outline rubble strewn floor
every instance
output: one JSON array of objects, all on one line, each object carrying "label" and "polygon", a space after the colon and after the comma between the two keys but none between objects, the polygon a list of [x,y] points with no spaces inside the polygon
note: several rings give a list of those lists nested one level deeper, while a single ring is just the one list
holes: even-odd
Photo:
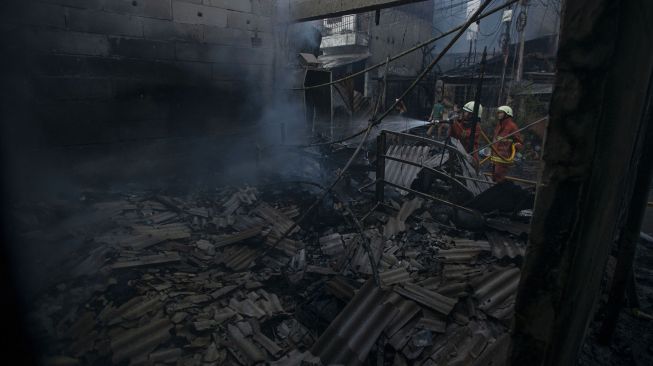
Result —
[{"label": "rubble strewn floor", "polygon": [[[601,316],[596,318],[590,328],[590,333],[579,357],[579,365],[653,365],[653,336],[650,331],[652,319],[636,316],[629,307],[621,309],[614,336],[610,345],[606,346],[597,343],[596,336],[602,323]],[[641,239],[637,252],[634,270],[640,309],[645,314],[653,314],[653,274],[651,270],[653,263],[653,243]],[[604,297],[603,302],[607,301]]]},{"label": "rubble strewn floor", "polygon": [[[382,358],[384,364],[440,364],[444,360],[466,363],[500,356],[514,302],[524,238],[493,230],[487,235],[458,231],[432,217],[435,206],[419,199],[406,199],[393,210],[375,210],[365,220],[364,238],[348,216],[351,211],[361,218],[370,209],[370,202],[357,202],[347,211],[337,202],[328,202],[287,238],[273,246],[315,196],[313,192],[298,185],[285,188],[230,188],[178,197],[145,193],[89,198],[84,204],[88,211],[104,220],[78,231],[82,243],[56,273],[50,272],[51,286],[33,302],[31,317],[34,330],[49,357],[44,364],[170,364],[183,365],[279,363],[296,364],[301,360],[312,362],[357,364]],[[370,255],[378,263],[381,286],[374,286]],[[73,239],[77,232],[70,230],[65,240]],[[366,252],[363,239],[368,243],[372,254]]]}]

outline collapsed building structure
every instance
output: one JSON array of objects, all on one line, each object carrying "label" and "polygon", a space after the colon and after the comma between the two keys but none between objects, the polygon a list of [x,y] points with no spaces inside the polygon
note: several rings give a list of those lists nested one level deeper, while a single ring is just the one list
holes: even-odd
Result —
[{"label": "collapsed building structure", "polygon": [[[22,128],[4,133],[14,174],[5,183],[14,196],[7,214],[12,242],[26,244],[4,257],[23,273],[21,300],[29,320],[15,319],[32,338],[38,365],[105,364],[278,364],[425,364],[429,365],[568,364],[575,362],[599,296],[605,263],[616,237],[619,251],[606,319],[613,319],[621,308],[650,179],[651,55],[633,57],[635,64],[610,61],[610,54],[634,55],[649,39],[635,37],[646,18],[625,19],[652,7],[604,1],[567,5],[563,21],[545,153],[533,208],[534,187],[523,188],[511,183],[494,185],[474,168],[461,140],[437,141],[423,136],[423,127],[382,125],[395,103],[372,109],[372,119],[354,127],[363,130],[336,141],[312,141],[317,125],[333,126],[319,90],[334,80],[308,56],[318,33],[288,26],[288,21],[321,19],[418,1],[319,2],[203,1],[124,2],[51,0],[3,4],[18,16],[5,25],[11,35],[2,45],[21,56],[7,65],[15,93],[2,104],[7,121],[23,120]],[[65,201],[44,200],[43,186],[51,189],[54,181],[66,187]],[[452,34],[460,35],[491,2],[487,1]],[[296,32],[310,36],[294,43],[282,34]],[[143,174],[160,184],[132,184]],[[71,175],[83,181],[84,188],[69,187]],[[616,124],[620,112],[626,113],[627,129]],[[122,182],[101,182],[115,175],[127,176]],[[276,86],[294,90],[279,98]],[[237,180],[253,180],[251,185],[224,184]],[[602,26],[612,29],[610,35],[596,36]],[[43,133],[36,142],[29,133],[35,129]],[[40,168],[18,173],[17,165]],[[634,69],[639,77],[619,78]],[[587,107],[588,103],[606,106],[599,110]],[[605,334],[610,336],[610,320],[605,322]]]}]

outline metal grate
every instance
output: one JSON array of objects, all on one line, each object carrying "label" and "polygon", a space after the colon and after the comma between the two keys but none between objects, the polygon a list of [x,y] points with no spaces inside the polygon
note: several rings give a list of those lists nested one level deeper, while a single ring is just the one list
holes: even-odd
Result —
[{"label": "metal grate", "polygon": [[343,34],[355,32],[357,29],[357,15],[345,15],[345,16],[330,18],[323,20],[323,31],[325,36],[339,34]]}]

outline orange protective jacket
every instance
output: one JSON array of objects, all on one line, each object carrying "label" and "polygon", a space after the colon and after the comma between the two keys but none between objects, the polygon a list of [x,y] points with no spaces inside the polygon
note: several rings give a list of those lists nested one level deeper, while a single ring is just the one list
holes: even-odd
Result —
[{"label": "orange protective jacket", "polygon": [[[451,133],[451,137],[455,137],[462,143],[468,153],[469,153],[469,136],[470,138],[472,128],[464,125],[461,121],[457,120],[452,124]],[[479,122],[476,128],[474,139],[474,151],[478,149],[478,145],[479,141],[481,127]],[[478,152],[476,152],[473,157],[475,161],[479,161]]]},{"label": "orange protective jacket", "polygon": [[512,160],[513,144],[520,144],[515,147],[519,150],[523,141],[521,134],[517,133],[507,138],[504,137],[516,132],[519,128],[511,117],[507,117],[499,122],[495,128],[493,139],[493,147],[491,160],[495,163],[504,164],[511,164]]}]

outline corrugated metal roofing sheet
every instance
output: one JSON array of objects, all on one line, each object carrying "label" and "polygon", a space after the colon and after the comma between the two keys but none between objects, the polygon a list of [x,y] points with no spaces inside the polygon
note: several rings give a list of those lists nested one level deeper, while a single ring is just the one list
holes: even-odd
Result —
[{"label": "corrugated metal roofing sheet", "polygon": [[[364,274],[372,274],[372,268],[370,262],[370,257],[367,251],[363,245],[360,245],[354,248],[355,252],[351,258],[350,265],[352,270]],[[382,250],[384,242],[377,229],[365,230],[365,236],[369,239],[370,247],[372,256],[377,264],[380,260],[382,255]]]},{"label": "corrugated metal roofing sheet", "polygon": [[250,249],[246,247],[241,247],[236,249],[230,250],[229,249],[225,250],[223,262],[229,268],[235,271],[241,271],[247,269],[251,265],[252,261],[256,258],[257,254],[255,250]]},{"label": "corrugated metal roofing sheet", "polygon": [[496,232],[487,232],[486,234],[488,238],[492,245],[492,251],[494,256],[499,259],[506,257],[513,259],[519,257],[523,257],[525,254],[526,248],[515,241],[507,237]]},{"label": "corrugated metal roofing sheet", "polygon": [[213,237],[213,243],[216,248],[222,247],[237,243],[244,240],[257,236],[261,233],[262,227],[260,226],[255,226],[233,234],[221,235]]},{"label": "corrugated metal roofing sheet", "polygon": [[[428,167],[433,168],[441,164],[446,164],[450,157],[448,151],[436,155],[432,154],[429,146],[405,145],[390,145],[385,153],[388,156],[410,161]],[[385,163],[385,180],[392,183],[406,187],[410,187],[422,168],[387,159]],[[464,180],[464,183],[470,192],[477,195],[491,186],[491,182],[488,177],[477,172],[468,159],[463,159],[456,157],[462,168],[463,176],[473,178],[476,180]],[[454,147],[462,154],[468,156],[467,152],[461,142],[454,138],[450,140],[450,145]]]},{"label": "corrugated metal roofing sheet", "polygon": [[234,213],[243,203],[248,205],[254,203],[257,199],[256,194],[257,196],[258,192],[255,188],[243,188],[236,192],[226,201],[222,205],[224,209],[223,215],[230,215]]},{"label": "corrugated metal roofing sheet", "polygon": [[368,281],[356,294],[348,304],[338,315],[316,342],[311,349],[312,354],[318,356],[324,365],[360,365],[366,358],[371,348],[383,330],[393,319],[399,310],[391,303],[384,301],[387,293],[374,285],[372,281]]},{"label": "corrugated metal roofing sheet", "polygon": [[410,275],[408,271],[404,267],[400,267],[395,269],[386,271],[379,274],[379,276],[383,285],[388,286],[399,283],[408,281],[410,279]]},{"label": "corrugated metal roofing sheet", "polygon": [[457,302],[457,300],[439,294],[439,293],[426,289],[414,284],[406,283],[395,289],[396,292],[405,297],[415,301],[435,311],[444,315],[448,315],[451,311]]},{"label": "corrugated metal roofing sheet", "polygon": [[478,255],[484,250],[478,247],[463,247],[461,248],[455,248],[446,250],[442,250],[438,251],[437,257],[441,262],[446,263],[467,263],[475,260]]},{"label": "corrugated metal roofing sheet", "polygon": [[113,352],[113,362],[116,363],[129,359],[147,356],[153,349],[165,340],[171,337],[170,330],[174,327],[168,318],[152,319],[150,322],[141,327],[124,331],[111,339],[111,348]]},{"label": "corrugated metal roofing sheet", "polygon": [[[520,278],[520,270],[516,267],[505,267],[494,270],[476,281],[471,285],[474,289],[474,296],[478,301],[479,304],[478,308],[491,315],[492,311],[498,307],[508,307],[504,303],[507,299],[516,293]],[[506,310],[508,313],[510,310]]]},{"label": "corrugated metal roofing sheet", "polygon": [[397,314],[389,325],[385,328],[385,333],[387,337],[391,337],[397,333],[401,329],[412,319],[419,313],[421,309],[419,305],[412,301],[403,299],[401,297],[394,302],[398,310]]},{"label": "corrugated metal roofing sheet", "polygon": [[[476,171],[470,162],[471,158],[468,154],[462,143],[458,139],[452,138],[450,140],[452,145],[463,155],[468,156],[464,159],[457,159],[461,162],[461,166],[463,169],[463,176],[476,179],[472,180],[465,179],[464,182],[470,192],[471,192],[476,196],[490,187],[492,183],[488,177]],[[478,182],[478,180],[484,181],[488,183]]]},{"label": "corrugated metal roofing sheet", "polygon": [[[385,180],[406,187],[410,187],[420,170],[420,168],[410,165],[391,160],[387,160],[385,164]],[[386,155],[421,164],[428,158],[430,149],[428,146],[398,145],[393,145],[388,148]]]},{"label": "corrugated metal roofing sheet", "polygon": [[[430,152],[430,146],[402,145],[391,145],[387,150],[386,155],[404,160],[410,161],[419,164],[432,168],[438,165],[441,159],[441,155],[433,156]],[[406,187],[410,187],[422,168],[407,164],[391,160],[386,160],[385,167],[385,180]],[[447,152],[442,160],[444,164],[448,159],[448,154]]]},{"label": "corrugated metal roofing sheet", "polygon": [[[261,203],[254,211],[256,215],[260,216],[262,218],[272,225],[273,230],[274,230],[281,234],[285,232],[293,226],[294,222],[281,212],[272,207],[266,203]],[[293,233],[299,230],[299,227],[295,227],[292,233]]]},{"label": "corrugated metal roofing sheet", "polygon": [[340,254],[344,253],[345,249],[343,240],[341,234],[337,233],[335,233],[319,238],[320,247],[323,253],[330,256],[340,255]]},{"label": "corrugated metal roofing sheet", "polygon": [[[288,238],[284,238],[283,240],[276,245],[275,249],[279,250],[285,253],[290,256],[294,256],[296,254],[302,249],[304,248],[304,243],[294,240]],[[265,244],[269,246],[273,246],[278,240],[281,234],[277,234],[275,231],[271,231],[267,237],[266,236]]]}]

